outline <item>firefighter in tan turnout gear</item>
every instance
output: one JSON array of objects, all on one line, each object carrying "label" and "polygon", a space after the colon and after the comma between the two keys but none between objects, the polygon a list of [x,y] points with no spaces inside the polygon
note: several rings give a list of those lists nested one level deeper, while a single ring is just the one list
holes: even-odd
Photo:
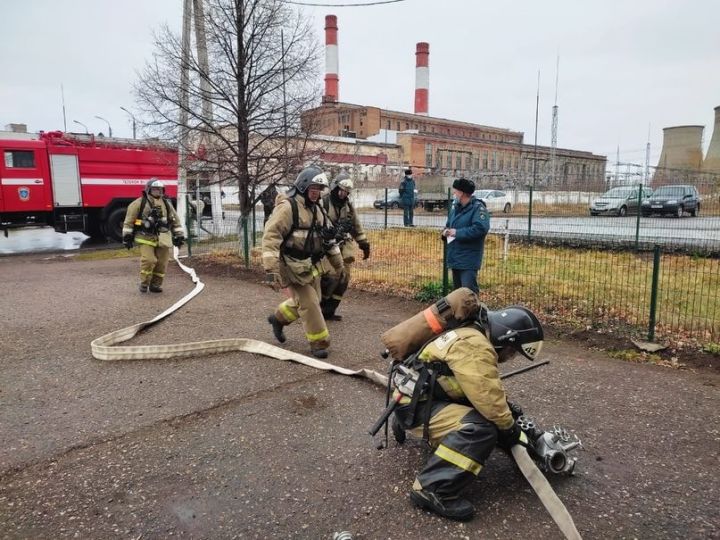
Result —
[{"label": "firefighter in tan turnout gear", "polygon": [[349,196],[353,188],[353,181],[346,172],[340,172],[333,180],[330,185],[330,192],[322,196],[322,204],[330,219],[333,223],[339,236],[340,247],[344,263],[344,271],[339,273],[335,271],[330,271],[322,275],[321,284],[322,299],[321,303],[322,313],[326,320],[341,320],[342,316],[336,315],[336,311],[349,284],[350,278],[350,268],[355,259],[355,247],[353,241],[357,242],[358,246],[363,253],[363,259],[367,259],[370,255],[370,246],[354,207],[349,200]]},{"label": "firefighter in tan turnout gear", "polygon": [[286,340],[283,328],[300,318],[313,355],[319,358],[328,357],[329,333],[320,306],[320,277],[323,272],[323,260],[325,256],[336,271],[341,272],[343,265],[342,256],[335,240],[331,223],[319,202],[322,190],[328,187],[327,176],[317,167],[308,167],[301,171],[285,197],[278,197],[277,203],[265,227],[262,242],[262,256],[263,266],[274,288],[287,288],[291,294],[290,298],[281,303],[268,319],[277,340],[282,343]]},{"label": "firefighter in tan turnout gear", "polygon": [[417,477],[409,496],[416,505],[451,519],[466,520],[473,516],[473,505],[459,494],[479,473],[496,445],[507,450],[515,444],[527,444],[528,439],[515,420],[522,414],[521,409],[509,403],[499,375],[498,364],[511,358],[518,352],[531,360],[535,359],[542,346],[543,330],[535,315],[523,306],[511,306],[499,311],[488,311],[483,305],[476,319],[443,333],[422,348],[413,360],[420,380],[417,396],[403,396],[392,423],[393,431],[399,442],[403,442],[406,428],[414,435],[426,438],[434,451]]},{"label": "firefighter in tan turnout gear", "polygon": [[123,244],[129,249],[133,246],[133,242],[140,246],[140,292],[162,292],[162,286],[171,250],[173,244],[180,247],[185,240],[183,229],[178,216],[170,201],[164,197],[164,184],[156,178],[152,178],[147,183],[142,196],[131,203],[128,208],[123,226]]}]

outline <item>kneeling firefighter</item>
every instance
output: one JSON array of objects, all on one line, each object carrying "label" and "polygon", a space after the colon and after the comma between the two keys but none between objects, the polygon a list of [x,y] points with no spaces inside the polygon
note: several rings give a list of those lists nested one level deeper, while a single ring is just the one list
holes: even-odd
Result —
[{"label": "kneeling firefighter", "polygon": [[[468,312],[462,313],[449,309],[453,295],[465,296],[474,295],[468,288],[461,288],[436,304],[433,311],[427,310],[422,314],[437,337],[427,342],[405,360],[393,374],[395,398],[398,403],[392,423],[393,431],[399,443],[404,440],[406,430],[425,439],[434,450],[424,468],[417,476],[409,496],[416,505],[451,519],[466,520],[473,516],[473,505],[459,494],[479,473],[495,446],[508,450],[515,444],[527,444],[527,437],[515,420],[522,414],[522,410],[508,402],[497,366],[518,353],[533,361],[542,347],[543,330],[536,316],[529,310],[518,305],[492,312],[478,303],[477,315],[462,319]],[[383,340],[392,352],[390,344],[409,331],[408,324],[402,323],[383,335]]]},{"label": "kneeling firefighter", "polygon": [[283,328],[300,318],[313,355],[319,358],[328,357],[329,334],[320,306],[320,277],[323,271],[322,261],[325,256],[336,272],[342,272],[343,262],[332,225],[321,205],[317,204],[323,189],[329,187],[326,175],[318,167],[309,167],[302,170],[285,197],[280,197],[265,227],[262,242],[262,261],[268,280],[275,289],[287,287],[292,297],[282,302],[268,319],[277,340],[282,343],[286,340]]},{"label": "kneeling firefighter", "polygon": [[322,204],[337,232],[337,236],[344,262],[344,271],[340,273],[331,270],[323,274],[321,281],[322,300],[321,305],[323,315],[326,320],[341,320],[342,316],[336,315],[336,311],[349,284],[351,266],[355,259],[355,249],[353,241],[357,242],[358,246],[363,253],[363,260],[370,257],[370,245],[364,232],[358,216],[349,198],[353,185],[352,178],[345,172],[340,172],[333,180],[330,185],[330,192],[322,197]]},{"label": "kneeling firefighter", "polygon": [[162,286],[173,243],[180,248],[185,240],[182,224],[172,204],[165,196],[165,184],[156,178],[151,178],[147,183],[142,196],[131,203],[128,207],[122,230],[124,246],[131,249],[134,242],[140,246],[140,292],[162,292]]}]

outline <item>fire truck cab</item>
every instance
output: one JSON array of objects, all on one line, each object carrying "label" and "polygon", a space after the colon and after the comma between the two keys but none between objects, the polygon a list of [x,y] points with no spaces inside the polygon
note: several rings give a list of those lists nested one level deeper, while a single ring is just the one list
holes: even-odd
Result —
[{"label": "fire truck cab", "polygon": [[81,231],[91,237],[108,237],[120,241],[122,225],[128,204],[141,195],[147,180],[155,176],[166,184],[166,195],[173,200],[177,195],[177,152],[172,148],[157,143],[122,139],[107,139],[90,135],[67,134],[55,131],[34,135],[13,133],[0,135],[0,227],[7,233],[8,228],[35,225],[50,225],[58,232]]}]

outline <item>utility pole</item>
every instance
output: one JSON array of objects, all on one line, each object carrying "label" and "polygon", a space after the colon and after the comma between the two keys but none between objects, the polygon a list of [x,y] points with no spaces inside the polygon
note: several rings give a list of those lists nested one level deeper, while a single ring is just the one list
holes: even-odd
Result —
[{"label": "utility pole", "polygon": [[651,149],[650,138],[650,124],[648,130],[648,139],[646,147],[645,161],[644,182],[645,186],[649,185],[649,171],[650,153]]},{"label": "utility pole", "polygon": [[182,43],[182,49],[180,71],[180,87],[181,97],[180,101],[179,124],[180,131],[179,135],[178,162],[178,191],[177,202],[178,212],[181,223],[185,223],[186,210],[187,178],[186,158],[188,137],[189,101],[189,70],[191,27],[192,0],[184,0],[183,6]]},{"label": "utility pole", "polygon": [[619,144],[617,147],[616,161],[615,178],[615,185],[620,185],[620,155]]},{"label": "utility pole", "polygon": [[556,65],[556,75],[555,98],[554,105],[552,109],[551,143],[551,179],[553,186],[556,186],[556,182],[557,160],[556,156],[557,152],[557,141],[558,119],[558,107],[557,103],[558,95],[559,69],[559,56],[558,54]]},{"label": "utility pole", "polygon": [[62,107],[64,132],[68,132],[67,131],[66,112],[64,94],[64,89],[62,83],[61,86],[61,93]]},{"label": "utility pole", "polygon": [[134,115],[128,110],[125,108],[121,106],[120,109],[127,113],[131,118],[132,120],[132,127],[133,139],[136,139],[136,119]]}]

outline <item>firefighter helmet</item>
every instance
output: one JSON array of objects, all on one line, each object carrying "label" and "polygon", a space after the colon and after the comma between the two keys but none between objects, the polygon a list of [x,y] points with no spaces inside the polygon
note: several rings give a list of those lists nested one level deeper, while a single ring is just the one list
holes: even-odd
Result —
[{"label": "firefighter helmet", "polygon": [[354,186],[351,178],[349,174],[343,171],[337,174],[330,184],[330,189],[332,190],[341,189],[345,191],[349,194],[352,190]]},{"label": "firefighter helmet", "polygon": [[164,196],[165,190],[165,184],[157,178],[153,176],[146,184],[145,190],[146,194],[150,195],[150,190],[153,188],[161,188]]},{"label": "firefighter helmet", "polygon": [[522,306],[513,305],[498,311],[486,311],[490,340],[496,349],[501,350],[509,346],[533,362],[538,355],[542,347],[544,336],[542,326],[533,312]]},{"label": "firefighter helmet", "polygon": [[326,174],[322,170],[317,167],[312,166],[304,169],[299,173],[293,184],[294,188],[303,195],[311,185],[317,185],[326,188],[330,185],[329,184]]}]

